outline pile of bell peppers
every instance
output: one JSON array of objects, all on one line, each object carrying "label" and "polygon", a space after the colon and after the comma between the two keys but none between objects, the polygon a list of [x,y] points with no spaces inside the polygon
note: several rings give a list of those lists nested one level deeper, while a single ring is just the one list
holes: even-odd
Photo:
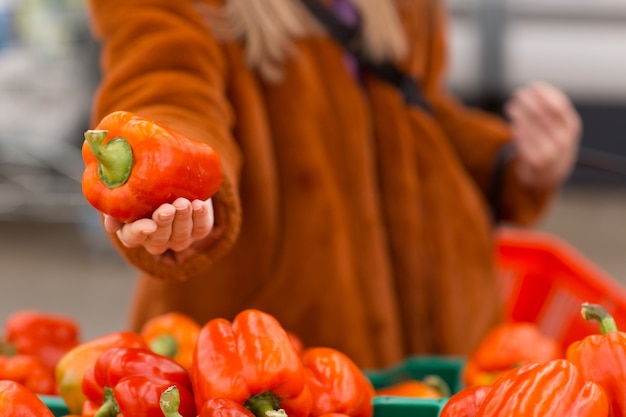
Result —
[{"label": "pile of bell peppers", "polygon": [[[585,320],[599,322],[600,333],[587,336],[570,344],[560,357],[555,357],[558,351],[555,345],[533,329],[527,328],[520,330],[532,334],[527,339],[511,333],[508,341],[500,335],[487,338],[492,346],[510,345],[511,341],[519,345],[509,351],[494,350],[490,361],[486,354],[477,365],[476,356],[470,357],[467,364],[471,369],[465,372],[465,383],[472,382],[450,397],[441,411],[440,417],[560,416],[575,417],[626,417],[626,333],[619,331],[613,318],[601,305],[582,303],[581,314]],[[491,366],[485,364],[489,361],[503,366]],[[533,354],[533,345],[538,348]],[[480,373],[480,368],[488,371]],[[498,372],[494,376],[490,371]]]},{"label": "pile of bell peppers", "polygon": [[[252,309],[242,311],[231,321],[222,318],[211,320],[201,325],[181,313],[168,313],[149,320],[139,332],[114,332],[74,346],[57,361],[55,377],[59,396],[64,400],[72,416],[93,417],[207,417],[211,416],[276,417],[371,417],[374,388],[365,374],[347,355],[328,347],[306,347],[297,336],[285,330],[273,316],[261,311]],[[33,411],[39,407],[38,398],[15,395],[6,399],[5,409],[15,409],[23,400]],[[25,391],[33,392],[18,382],[11,381]],[[25,417],[35,417],[35,412],[20,414]]]},{"label": "pile of bell peppers", "polygon": [[[373,417],[373,397],[380,395],[447,399],[439,417],[561,416],[574,417],[626,417],[626,333],[619,331],[613,319],[601,306],[585,303],[580,310],[584,318],[599,322],[600,332],[575,342],[564,352],[558,351],[552,343],[527,325],[509,325],[495,328],[473,355],[468,358],[467,366],[477,370],[458,392],[451,394],[432,381],[405,381],[376,391],[365,374],[346,354],[328,347],[305,347],[295,335],[285,330],[272,315],[253,309],[241,311],[232,321],[221,318],[211,320],[201,325],[178,313],[154,317],[140,332],[116,332],[73,346],[57,361],[55,382],[73,417]],[[33,391],[21,382],[4,378],[0,383],[0,416],[51,417],[50,412]],[[514,340],[518,344],[507,352],[493,350],[492,365],[486,361],[485,346],[502,347]]]},{"label": "pile of bell peppers", "polygon": [[19,310],[5,318],[3,338],[0,342],[0,380],[8,380],[17,382],[29,390],[37,394],[50,395],[58,395],[58,385],[55,378],[55,368],[61,357],[80,343],[80,326],[76,321],[65,315],[43,311],[31,310]]}]

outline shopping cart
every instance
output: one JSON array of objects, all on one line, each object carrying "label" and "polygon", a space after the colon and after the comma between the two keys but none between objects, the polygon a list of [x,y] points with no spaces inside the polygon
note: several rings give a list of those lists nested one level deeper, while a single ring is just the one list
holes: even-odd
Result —
[{"label": "shopping cart", "polygon": [[600,332],[597,323],[585,321],[580,314],[581,304],[587,302],[600,304],[612,314],[619,326],[626,330],[626,287],[598,267],[571,246],[560,239],[547,233],[534,230],[504,228],[498,231],[496,256],[498,264],[502,299],[505,318],[512,321],[528,321],[537,323],[543,333],[556,339],[566,348],[570,343],[587,335]]}]

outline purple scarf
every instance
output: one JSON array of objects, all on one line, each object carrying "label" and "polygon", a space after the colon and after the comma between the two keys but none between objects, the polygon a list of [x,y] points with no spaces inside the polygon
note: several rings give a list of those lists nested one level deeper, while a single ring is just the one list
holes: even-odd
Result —
[{"label": "purple scarf", "polygon": [[[355,26],[359,23],[358,21],[359,17],[356,9],[350,0],[333,0],[332,9],[335,12],[336,16],[349,26]],[[359,69],[358,63],[356,59],[352,54],[346,53],[344,59],[345,65],[352,76],[356,79],[358,79]]]}]

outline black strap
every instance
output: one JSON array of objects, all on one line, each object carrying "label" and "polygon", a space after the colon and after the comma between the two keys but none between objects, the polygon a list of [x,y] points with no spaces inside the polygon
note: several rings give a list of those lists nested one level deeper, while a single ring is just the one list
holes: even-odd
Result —
[{"label": "black strap", "polygon": [[[401,70],[390,62],[378,63],[371,62],[363,55],[361,45],[361,34],[360,25],[350,26],[341,21],[332,11],[316,0],[300,0],[317,19],[321,23],[325,26],[330,36],[338,42],[342,47],[355,56],[362,68],[369,71],[379,78],[395,86],[402,94],[406,103],[420,108],[430,114],[434,113],[432,108],[425,98],[417,81],[412,77]],[[490,207],[494,223],[495,224],[501,220],[501,199],[506,165],[515,154],[515,149],[510,143],[504,145],[500,150],[496,158],[488,202]]]},{"label": "black strap", "polygon": [[505,169],[509,161],[515,156],[516,150],[512,143],[507,143],[499,149],[495,162],[488,203],[492,214],[493,223],[496,224],[501,220],[501,203],[503,187]]},{"label": "black strap", "polygon": [[379,78],[393,85],[401,92],[406,103],[418,107],[431,114],[432,114],[432,109],[425,98],[417,81],[390,62],[379,63],[375,63],[366,58],[362,52],[361,43],[361,25],[351,26],[346,24],[342,21],[329,9],[319,2],[319,0],[300,0],[316,18],[321,23],[325,26],[330,36],[338,42],[342,47],[355,56],[362,68],[369,71]]}]

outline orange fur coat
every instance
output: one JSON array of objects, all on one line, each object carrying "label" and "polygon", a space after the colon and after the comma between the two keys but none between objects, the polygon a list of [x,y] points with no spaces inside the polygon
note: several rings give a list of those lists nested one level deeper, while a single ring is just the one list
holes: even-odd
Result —
[{"label": "orange fur coat", "polygon": [[[211,144],[222,154],[226,182],[214,198],[217,228],[200,254],[182,263],[161,262],[140,248],[126,249],[113,239],[122,255],[141,271],[130,324],[134,329],[149,317],[170,310],[182,311],[203,322],[216,316],[230,318],[243,309],[257,308],[275,315],[286,328],[301,337],[305,344],[333,346],[342,350],[363,367],[384,367],[415,353],[464,354],[473,348],[486,329],[498,319],[497,294],[492,257],[492,227],[486,201],[497,151],[510,138],[507,126],[496,117],[463,107],[444,90],[446,16],[442,6],[434,15],[426,10],[427,0],[397,2],[411,47],[403,67],[422,81],[435,115],[408,108],[395,88],[366,75],[361,85],[345,69],[341,48],[323,35],[297,41],[297,55],[284,64],[284,79],[277,83],[265,83],[245,63],[241,44],[216,42],[190,0],[91,0],[91,19],[95,35],[102,41],[103,80],[94,104],[94,123],[111,111],[128,110]],[[546,206],[553,192],[524,189],[511,171],[514,160],[506,170],[501,211],[508,220],[524,223],[533,222]]]}]

